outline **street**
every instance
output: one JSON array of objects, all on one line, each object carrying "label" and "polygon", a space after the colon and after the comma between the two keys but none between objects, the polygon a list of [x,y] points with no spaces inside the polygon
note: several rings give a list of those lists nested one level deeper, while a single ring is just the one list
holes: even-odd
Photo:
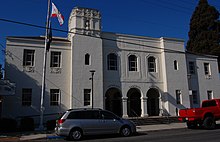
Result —
[{"label": "street", "polygon": [[[197,141],[206,142],[219,142],[220,136],[220,128],[218,127],[217,129],[213,130],[209,130],[199,129],[193,130],[185,128],[183,129],[176,129],[159,131],[143,132],[141,132],[133,136],[129,137],[121,137],[117,135],[94,136],[90,136],[83,139],[82,141],[89,142],[98,142],[96,141],[103,142],[132,142],[137,141],[156,142],[187,142],[193,142]],[[61,139],[46,140],[48,141],[55,142],[62,142],[67,140]],[[37,141],[45,141],[41,139],[42,140],[34,140]]]}]

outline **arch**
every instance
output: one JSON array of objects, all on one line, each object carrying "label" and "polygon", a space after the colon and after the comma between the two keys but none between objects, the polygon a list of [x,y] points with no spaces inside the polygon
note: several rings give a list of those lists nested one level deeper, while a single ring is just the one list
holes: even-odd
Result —
[{"label": "arch", "polygon": [[160,95],[158,90],[155,88],[150,88],[147,93],[147,107],[148,115],[151,116],[159,116],[160,111],[159,104],[159,99]]},{"label": "arch", "polygon": [[114,87],[110,88],[109,88],[106,93],[105,96],[105,109],[110,111],[121,117],[122,115],[122,98],[121,91],[118,89]]},{"label": "arch", "polygon": [[127,106],[128,116],[131,117],[140,117],[141,115],[141,95],[140,90],[135,88],[131,88],[128,92],[127,95],[128,99]]}]

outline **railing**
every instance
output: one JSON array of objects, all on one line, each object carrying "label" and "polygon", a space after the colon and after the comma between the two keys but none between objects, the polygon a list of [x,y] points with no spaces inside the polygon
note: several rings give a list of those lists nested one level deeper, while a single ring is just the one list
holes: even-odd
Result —
[{"label": "railing", "polygon": [[139,126],[141,123],[138,118],[139,118],[139,116],[132,108],[131,111],[133,114],[134,115],[136,116],[134,117],[138,124]]},{"label": "railing", "polygon": [[166,111],[164,109],[160,109],[162,116],[164,116],[168,121],[168,123],[171,123],[170,118],[170,114]]}]

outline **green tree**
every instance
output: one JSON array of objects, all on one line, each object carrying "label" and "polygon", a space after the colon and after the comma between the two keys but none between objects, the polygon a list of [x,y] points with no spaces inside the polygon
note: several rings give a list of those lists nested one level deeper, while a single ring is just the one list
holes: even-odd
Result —
[{"label": "green tree", "polygon": [[209,5],[207,0],[199,0],[199,2],[193,14],[192,15],[190,22],[190,30],[188,34],[189,38],[188,42],[187,43],[187,51],[190,51],[195,53],[199,53],[215,55],[219,57],[218,59],[220,59],[220,44],[219,46],[220,40],[219,31],[220,31],[219,27],[220,23],[218,19],[219,19],[219,13],[216,9],[215,7]]}]

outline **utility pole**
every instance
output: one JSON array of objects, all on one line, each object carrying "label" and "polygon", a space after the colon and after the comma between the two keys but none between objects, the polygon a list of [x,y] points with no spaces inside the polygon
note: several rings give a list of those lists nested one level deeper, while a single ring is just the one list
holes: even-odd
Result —
[{"label": "utility pole", "polygon": [[39,129],[42,130],[44,129],[43,123],[44,107],[44,101],[45,87],[45,83],[46,67],[47,51],[47,43],[49,39],[48,38],[48,32],[50,17],[50,6],[51,0],[48,0],[48,6],[47,15],[46,28],[45,41],[44,54],[43,69],[42,82],[41,95],[40,110],[40,120]]}]

